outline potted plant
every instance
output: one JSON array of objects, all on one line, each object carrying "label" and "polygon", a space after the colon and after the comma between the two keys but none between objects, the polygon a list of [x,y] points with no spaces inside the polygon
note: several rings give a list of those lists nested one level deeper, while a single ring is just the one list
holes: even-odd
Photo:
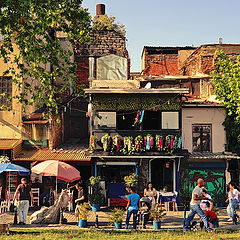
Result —
[{"label": "potted plant", "polygon": [[88,196],[88,199],[91,205],[93,211],[95,212],[100,210],[100,205],[104,203],[104,197],[102,193],[101,194],[101,189],[99,185],[101,178],[99,176],[95,177],[92,176],[89,180],[89,184],[91,187],[91,192]]},{"label": "potted plant", "polygon": [[76,217],[77,215],[78,221],[78,226],[81,227],[87,227],[87,219],[91,208],[89,204],[87,203],[84,203],[80,204],[76,207],[75,212]]},{"label": "potted plant", "polygon": [[125,176],[124,179],[125,185],[127,189],[131,187],[135,187],[136,189],[138,182],[138,176],[134,173],[130,174],[129,176]]},{"label": "potted plant", "polygon": [[124,210],[116,208],[115,207],[112,211],[112,213],[109,217],[109,221],[112,225],[113,223],[116,229],[120,229],[122,228],[122,224],[124,213],[125,213]]},{"label": "potted plant", "polygon": [[161,221],[162,217],[166,215],[165,209],[162,208],[160,204],[156,204],[154,208],[150,211],[150,215],[153,219],[153,228],[156,230],[161,228]]}]

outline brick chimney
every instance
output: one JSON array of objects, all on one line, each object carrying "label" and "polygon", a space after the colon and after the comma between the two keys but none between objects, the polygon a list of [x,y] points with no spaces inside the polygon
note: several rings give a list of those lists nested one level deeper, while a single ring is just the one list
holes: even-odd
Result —
[{"label": "brick chimney", "polygon": [[97,16],[101,15],[105,15],[105,4],[97,4],[96,7],[96,14]]}]

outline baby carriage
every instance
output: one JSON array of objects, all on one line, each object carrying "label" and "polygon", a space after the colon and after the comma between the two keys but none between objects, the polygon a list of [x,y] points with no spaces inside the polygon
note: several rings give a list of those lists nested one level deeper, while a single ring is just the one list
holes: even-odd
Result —
[{"label": "baby carriage", "polygon": [[145,229],[146,229],[147,221],[148,223],[150,213],[151,205],[151,200],[147,197],[142,197],[140,200],[140,205],[138,215],[139,219],[138,223],[139,221],[139,227]]}]

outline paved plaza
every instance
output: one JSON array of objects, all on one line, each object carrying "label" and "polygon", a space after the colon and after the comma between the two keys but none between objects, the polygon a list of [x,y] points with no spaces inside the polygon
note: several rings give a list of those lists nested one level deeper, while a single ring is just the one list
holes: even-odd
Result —
[{"label": "paved plaza", "polygon": [[[11,213],[6,214],[3,218],[3,215],[0,219],[1,222],[6,222],[10,224],[10,228],[14,228],[37,229],[42,229],[46,228],[50,229],[65,229],[63,230],[72,229],[70,230],[78,229],[76,216],[71,212],[64,212],[64,217],[67,218],[67,224],[48,224],[50,225],[42,224],[30,224],[30,218],[31,212],[30,212],[27,219],[27,224],[23,226],[17,225],[13,225],[14,215]],[[183,225],[184,212],[180,211],[176,212],[168,211],[166,216],[162,219],[162,229],[169,230],[181,230]],[[88,224],[89,228],[95,228],[96,215],[98,215],[99,228],[106,230],[113,229],[113,226],[109,225],[109,214],[111,214],[110,209],[103,208],[102,210],[96,213],[95,212],[91,212],[88,219]],[[240,225],[233,225],[232,222],[227,222],[228,217],[226,213],[226,209],[221,209],[218,214],[219,214],[220,228],[223,229],[233,229],[240,230]],[[150,220],[148,224],[146,230],[152,230],[152,223]],[[199,218],[196,216],[196,221]],[[240,213],[239,209],[237,213]],[[124,221],[123,226],[124,228]]]}]

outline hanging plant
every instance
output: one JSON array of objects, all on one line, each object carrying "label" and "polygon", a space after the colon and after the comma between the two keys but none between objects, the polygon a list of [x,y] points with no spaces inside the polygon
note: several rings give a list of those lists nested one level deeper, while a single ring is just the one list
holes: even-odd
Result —
[{"label": "hanging plant", "polygon": [[174,150],[174,138],[176,138],[172,135],[167,135],[165,141],[165,149],[168,153],[172,153]]},{"label": "hanging plant", "polygon": [[144,138],[144,145],[146,150],[148,150],[148,151],[153,149],[154,145],[154,138],[151,134],[147,134]]},{"label": "hanging plant", "polygon": [[89,146],[89,152],[92,153],[93,153],[96,148],[97,142],[97,137],[93,135],[91,137],[90,135]]},{"label": "hanging plant", "polygon": [[180,136],[178,136],[176,135],[174,139],[174,149],[178,149],[179,148],[178,145]]},{"label": "hanging plant", "polygon": [[101,142],[103,145],[103,151],[108,152],[106,151],[110,151],[112,143],[112,140],[110,136],[108,135],[110,134],[105,134],[103,137],[102,135]]},{"label": "hanging plant", "polygon": [[164,145],[164,140],[163,136],[159,135],[156,135],[155,138],[156,145],[156,149],[159,151],[163,151]]},{"label": "hanging plant", "polygon": [[120,135],[115,135],[113,138],[113,151],[120,152],[122,145],[122,139]]},{"label": "hanging plant", "polygon": [[131,136],[125,136],[123,139],[123,147],[122,152],[125,154],[132,154],[134,150],[133,141],[133,137]]},{"label": "hanging plant", "polygon": [[143,137],[139,135],[139,137],[138,135],[135,139],[135,152],[141,153],[142,152],[146,149],[144,149],[144,144]]}]

